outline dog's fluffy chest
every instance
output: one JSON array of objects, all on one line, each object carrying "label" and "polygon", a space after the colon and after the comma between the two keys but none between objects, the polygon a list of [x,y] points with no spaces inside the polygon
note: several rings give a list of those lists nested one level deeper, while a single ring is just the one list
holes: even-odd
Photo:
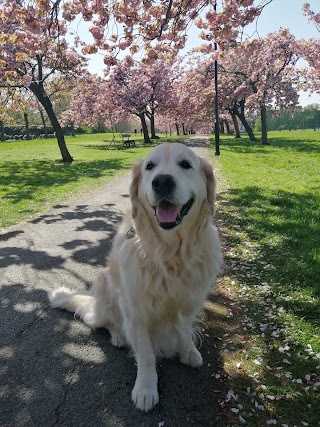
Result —
[{"label": "dog's fluffy chest", "polygon": [[[216,268],[214,259],[209,250],[197,247],[191,263],[189,258],[187,264],[179,254],[168,256],[168,253],[147,253],[139,241],[133,238],[123,243],[120,253],[122,261],[120,265],[120,275],[121,279],[118,285],[123,300],[133,301],[147,311],[149,316],[154,317],[172,318],[179,315],[189,315],[198,310],[206,295],[211,287]],[[126,286],[130,279],[130,287]],[[128,270],[130,270],[130,278],[128,276]]]},{"label": "dog's fluffy chest", "polygon": [[133,322],[142,322],[154,331],[164,330],[171,331],[187,318],[194,319],[201,309],[204,299],[212,286],[221,264],[221,253],[218,235],[216,229],[209,223],[202,235],[195,238],[172,240],[172,244],[163,244],[159,241],[140,239],[138,233],[128,236],[127,231],[130,227],[126,225],[116,239],[109,263],[112,280],[118,291],[120,307],[124,318],[129,324]]}]

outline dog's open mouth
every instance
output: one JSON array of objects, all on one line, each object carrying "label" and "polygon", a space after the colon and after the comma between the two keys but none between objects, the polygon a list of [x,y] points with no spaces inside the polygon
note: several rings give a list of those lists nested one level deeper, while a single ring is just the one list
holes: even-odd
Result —
[{"label": "dog's open mouth", "polygon": [[176,205],[166,200],[162,200],[155,208],[154,206],[155,213],[159,226],[165,229],[171,229],[179,225],[183,218],[183,217],[187,215],[192,205],[194,200],[191,198],[186,204],[182,206],[180,205]]}]

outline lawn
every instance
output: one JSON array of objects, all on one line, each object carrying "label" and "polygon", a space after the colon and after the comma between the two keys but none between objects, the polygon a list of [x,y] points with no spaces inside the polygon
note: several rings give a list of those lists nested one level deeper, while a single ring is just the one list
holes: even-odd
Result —
[{"label": "lawn", "polygon": [[[67,147],[75,160],[71,165],[62,163],[56,139],[7,142],[0,142],[0,229],[30,218],[40,212],[71,197],[79,196],[104,184],[118,174],[128,171],[134,160],[145,156],[146,152],[150,150],[150,146],[144,148],[141,135],[137,135],[137,147],[123,149],[119,137],[116,144],[111,143],[112,134],[92,134],[66,138]],[[164,135],[157,142],[165,140]]]},{"label": "lawn", "polygon": [[268,425],[291,426],[319,426],[320,416],[320,192],[320,132],[306,131],[296,132],[269,132],[270,145],[263,147],[257,143],[252,143],[245,137],[238,139],[222,137],[221,146],[221,156],[212,159],[217,168],[220,182],[218,220],[225,249],[225,272],[220,281],[220,288],[228,302],[227,330],[223,340],[224,372],[218,372],[226,389],[219,403],[231,425],[263,426]]},{"label": "lawn", "polygon": [[[288,426],[319,426],[320,412],[320,218],[320,132],[270,132],[270,145],[263,147],[257,143],[251,143],[245,136],[238,140],[228,137],[221,137],[221,156],[212,158],[218,175],[219,187],[217,218],[225,253],[225,271],[219,282],[225,305],[220,305],[221,313],[225,313],[225,334],[221,337],[222,347],[223,369],[215,373],[217,379],[221,379],[220,407],[230,426],[246,425],[252,427],[269,425]],[[150,148],[139,144],[138,148],[122,149],[120,143],[110,146],[111,135],[99,134],[67,138],[68,149],[75,160],[71,165],[62,164],[56,140],[0,142],[0,229],[27,219],[51,206],[99,187],[120,173],[127,172],[136,158],[143,157]]]}]

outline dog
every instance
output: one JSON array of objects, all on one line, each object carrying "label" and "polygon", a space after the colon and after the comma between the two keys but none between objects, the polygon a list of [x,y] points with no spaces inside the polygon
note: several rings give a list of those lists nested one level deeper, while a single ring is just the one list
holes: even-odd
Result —
[{"label": "dog", "polygon": [[182,144],[172,143],[155,146],[145,158],[136,162],[132,169],[132,179],[130,187],[131,211],[124,219],[114,240],[107,267],[99,276],[90,291],[72,293],[66,289],[58,289],[51,297],[52,306],[66,309],[80,316],[86,324],[93,328],[105,328],[109,330],[112,344],[118,347],[131,347],[136,358],[137,374],[131,397],[137,408],[143,411],[150,411],[158,402],[156,356],[171,357],[178,354],[182,363],[197,368],[202,365],[202,356],[196,347],[195,326],[199,312],[222,266],[222,253],[218,233],[212,222],[215,199],[215,180],[212,168],[207,160],[198,156],[189,148]]}]

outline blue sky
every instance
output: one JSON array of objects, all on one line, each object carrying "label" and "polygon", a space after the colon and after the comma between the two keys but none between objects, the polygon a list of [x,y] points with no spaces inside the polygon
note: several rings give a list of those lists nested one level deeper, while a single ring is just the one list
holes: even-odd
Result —
[{"label": "blue sky", "polygon": [[[303,4],[306,0],[273,0],[263,11],[258,21],[259,36],[264,36],[271,32],[277,31],[280,27],[289,29],[291,33],[295,35],[298,38],[320,37],[319,33],[312,24],[308,23],[307,19],[301,12]],[[320,12],[320,4],[319,0],[308,0],[312,10],[313,9]]]},{"label": "blue sky", "polygon": [[[258,21],[257,28],[259,36],[263,37],[269,33],[277,31],[280,28],[287,28],[298,38],[308,38],[312,37],[319,38],[320,34],[316,29],[314,25],[309,23],[307,19],[302,13],[302,6],[305,0],[273,0],[263,11]],[[89,70],[94,73],[102,74],[103,67],[103,55],[95,55],[90,61]],[[199,45],[203,42],[197,36],[199,30],[192,28],[189,32],[187,50]],[[313,103],[320,103],[320,97],[317,93],[310,96],[304,93],[300,93],[300,104],[305,105]],[[308,0],[312,9],[320,13],[320,0]],[[251,25],[246,32],[249,36],[254,34],[255,30],[255,26]],[[217,0],[218,7],[222,0]]]}]

